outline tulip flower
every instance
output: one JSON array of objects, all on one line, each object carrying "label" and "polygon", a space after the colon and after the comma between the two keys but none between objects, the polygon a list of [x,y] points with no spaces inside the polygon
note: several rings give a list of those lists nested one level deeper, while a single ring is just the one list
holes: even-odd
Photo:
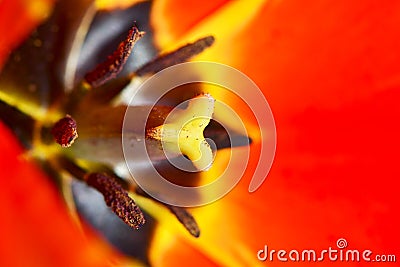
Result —
[{"label": "tulip flower", "polygon": [[[400,148],[398,120],[400,113],[397,103],[400,98],[400,53],[397,48],[400,44],[400,4],[394,2],[378,3],[370,0],[354,2],[329,0],[307,3],[289,0],[277,1],[208,1],[156,0],[151,3],[150,20],[154,42],[158,51],[169,52],[205,36],[213,36],[216,43],[192,59],[219,62],[236,68],[251,78],[259,87],[270,105],[276,124],[277,141],[275,160],[266,180],[257,191],[250,193],[248,188],[259,159],[260,149],[266,137],[260,136],[256,119],[242,102],[226,97],[226,103],[241,108],[245,126],[252,141],[249,165],[237,186],[224,197],[210,204],[189,210],[201,231],[200,237],[190,235],[178,221],[180,212],[153,202],[143,194],[136,199],[148,220],[142,230],[129,229],[126,235],[117,242],[110,237],[123,228],[103,229],[94,223],[93,212],[88,217],[79,202],[86,194],[74,196],[82,221],[71,212],[73,194],[59,188],[69,188],[71,180],[59,178],[63,174],[48,170],[46,161],[37,164],[40,155],[32,155],[21,147],[35,132],[29,120],[16,121],[13,133],[5,126],[12,123],[0,124],[1,172],[0,200],[1,222],[0,266],[97,266],[101,265],[202,266],[280,266],[292,261],[289,252],[306,250],[371,251],[368,257],[373,261],[380,259],[393,260],[399,247],[398,184],[397,152]],[[16,49],[39,23],[49,17],[53,6],[49,1],[37,0],[26,3],[4,0],[0,7],[1,29],[0,64],[16,59],[9,52]],[[220,150],[205,178],[224,167],[229,149]],[[110,10],[128,7],[121,1],[99,1],[98,8]],[[43,92],[42,100],[50,100],[56,94],[46,88],[30,87],[30,93]],[[9,103],[13,90],[0,88],[0,100]],[[331,259],[326,255],[319,261],[324,266],[336,265],[341,259]],[[75,11],[81,15],[88,7],[85,1],[80,1]],[[11,109],[30,110],[22,102],[14,101]],[[130,236],[135,238],[134,252],[125,248]],[[309,266],[311,260],[298,260],[290,265]],[[218,100],[225,98],[212,89],[209,93]],[[362,260],[345,262],[348,266],[359,266]],[[97,176],[92,176],[96,185],[103,181]],[[39,147],[36,152],[52,153]],[[37,107],[46,104],[34,99]],[[82,79],[86,73],[77,73]],[[45,116],[39,112],[36,117]],[[382,263],[368,263],[374,266]],[[18,13],[21,17],[15,22]]]}]

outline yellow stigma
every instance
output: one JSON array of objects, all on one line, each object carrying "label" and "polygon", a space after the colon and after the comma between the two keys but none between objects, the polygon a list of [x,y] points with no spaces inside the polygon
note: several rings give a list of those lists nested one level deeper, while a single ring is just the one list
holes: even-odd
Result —
[{"label": "yellow stigma", "polygon": [[204,94],[190,100],[187,108],[183,110],[177,109],[173,110],[163,125],[153,128],[150,132],[150,137],[161,141],[164,149],[168,152],[176,153],[180,153],[188,157],[196,168],[201,171],[207,170],[211,167],[213,160],[213,155],[211,147],[204,138],[203,131],[210,121],[214,110],[214,98],[208,94]]}]

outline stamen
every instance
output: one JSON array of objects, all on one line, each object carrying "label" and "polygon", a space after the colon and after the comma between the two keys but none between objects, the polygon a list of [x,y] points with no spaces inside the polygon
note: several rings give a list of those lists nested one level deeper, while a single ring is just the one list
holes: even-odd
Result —
[{"label": "stamen", "polygon": [[192,215],[185,209],[181,207],[166,205],[168,208],[177,218],[188,231],[191,235],[197,238],[200,236],[200,229],[196,221]]},{"label": "stamen", "polygon": [[156,58],[152,61],[146,64],[133,73],[127,76],[114,79],[112,82],[104,84],[95,90],[90,91],[86,100],[98,103],[108,103],[113,99],[130,83],[132,78],[136,75],[139,76],[143,76],[147,74],[153,74],[173,65],[186,62],[191,58],[199,54],[205,49],[211,46],[215,40],[213,36],[208,36],[198,40],[193,43],[187,44],[169,53],[167,53]]},{"label": "stamen", "polygon": [[118,217],[120,217],[126,224],[135,229],[139,229],[145,222],[144,216],[142,212],[135,202],[115,179],[107,175],[98,173],[91,173],[86,176],[86,180],[87,184],[95,188],[103,194],[106,203]]},{"label": "stamen", "polygon": [[135,191],[137,194],[142,196],[153,200],[156,201],[170,210],[175,216],[178,220],[192,236],[196,237],[196,238],[200,236],[200,229],[195,219],[191,214],[191,213],[184,208],[182,207],[174,206],[161,202],[160,202],[155,199],[154,199],[143,190],[139,187],[135,187]]},{"label": "stamen", "polygon": [[91,173],[87,174],[85,169],[84,169],[68,158],[64,156],[60,156],[55,159],[60,165],[72,175],[79,180],[85,181],[90,186],[94,188],[98,191],[103,194],[106,203],[116,215],[132,228],[137,229],[145,223],[145,219],[143,214],[132,198],[130,198],[124,187],[128,188],[129,186],[123,182],[125,180],[116,180],[118,179],[104,173]]},{"label": "stamen", "polygon": [[153,74],[158,72],[166,68],[180,63],[187,62],[191,58],[199,54],[209,47],[214,43],[215,39],[213,36],[208,36],[197,40],[193,43],[190,43],[181,47],[174,51],[167,53],[156,58],[152,61],[139,68],[135,73],[138,76],[142,76],[148,74]]},{"label": "stamen", "polygon": [[85,80],[90,86],[94,87],[98,87],[105,83],[111,79],[115,78],[121,71],[127,60],[131,52],[134,45],[144,34],[144,32],[139,31],[137,27],[133,26],[130,30],[125,40],[121,42],[116,50],[104,62],[99,64],[94,70],[90,72],[85,75]]},{"label": "stamen", "polygon": [[77,131],[77,126],[76,122],[70,115],[66,115],[66,116],[58,121],[53,127],[51,131],[52,134],[57,143],[58,143],[63,147],[70,147],[78,136]]}]

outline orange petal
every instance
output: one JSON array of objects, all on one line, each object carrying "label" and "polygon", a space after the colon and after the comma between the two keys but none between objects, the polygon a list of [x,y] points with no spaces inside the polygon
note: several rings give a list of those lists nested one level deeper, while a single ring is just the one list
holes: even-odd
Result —
[{"label": "orange petal", "polygon": [[105,10],[122,9],[127,8],[141,2],[147,1],[149,0],[116,0],[112,1],[108,0],[96,0],[95,3],[97,8],[101,10]]},{"label": "orange petal", "polygon": [[[202,253],[199,249],[192,245],[187,239],[177,236],[169,231],[162,230],[162,225],[157,232],[157,235],[153,241],[154,245],[154,249],[151,250],[152,254],[150,256],[152,265],[160,267],[169,266],[177,266],[178,261],[181,266],[218,266],[216,261],[215,261],[207,255]],[[167,240],[170,242],[164,242],[161,240]]]},{"label": "orange petal", "polygon": [[[274,249],[326,249],[330,246],[336,248],[336,239],[343,237],[349,241],[349,249],[369,249],[376,253],[395,254],[399,245],[397,238],[400,234],[397,226],[400,222],[397,212],[397,191],[400,172],[397,166],[397,154],[400,149],[400,129],[396,123],[400,115],[398,104],[400,97],[400,51],[400,27],[400,4],[396,2],[382,4],[375,1],[364,1],[350,4],[346,1],[323,1],[308,3],[289,1],[269,1],[250,19],[245,18],[246,24],[241,31],[219,31],[219,24],[224,20],[233,23],[231,18],[218,18],[218,12],[214,12],[193,26],[184,34],[176,35],[175,40],[161,37],[157,41],[167,49],[175,42],[179,43],[196,36],[216,31],[216,45],[198,59],[217,61],[232,65],[251,77],[262,89],[270,104],[276,120],[278,141],[276,160],[265,184],[256,193],[248,194],[247,189],[251,176],[245,176],[237,187],[228,195],[218,202],[198,210],[199,223],[203,231],[198,243],[192,244],[213,260],[218,255],[246,261],[249,251],[255,259],[256,254],[265,244]],[[165,9],[152,16],[160,18],[162,13],[170,25],[176,20],[168,17],[170,6],[163,1]],[[165,36],[164,28],[154,22],[156,35]],[[177,258],[185,258],[172,248]],[[327,260],[323,266],[336,264]],[[189,14],[197,14],[194,8]],[[309,262],[297,263],[309,266]],[[354,261],[350,266],[359,266]],[[235,17],[242,17],[239,11]]]},{"label": "orange petal", "polygon": [[199,2],[200,1],[170,0],[167,1],[163,0],[153,2],[151,14],[151,20],[153,25],[157,31],[156,39],[158,44],[165,46],[169,43],[181,38],[194,26],[201,21],[208,18],[212,14],[218,10],[230,0],[203,1]]},{"label": "orange petal", "polygon": [[118,255],[89,231],[85,231],[85,236],[68,214],[68,212],[56,189],[36,166],[30,162],[24,157],[20,146],[7,128],[0,124],[0,148],[1,152],[0,167],[2,174],[0,181],[0,210],[1,214],[0,227],[1,242],[0,247],[0,266],[7,266],[109,266],[113,262],[118,262]]},{"label": "orange petal", "polygon": [[[27,35],[42,21],[49,16],[53,5],[54,0],[4,0],[0,2],[0,36],[2,36],[0,40],[0,71],[3,64],[4,64],[8,56],[15,47],[20,44]],[[16,14],[18,14],[16,18]]]},{"label": "orange petal", "polygon": [[[341,99],[348,101],[361,95],[365,98],[370,93],[378,91],[400,82],[400,67],[397,63],[399,54],[395,52],[400,43],[399,30],[396,26],[400,23],[399,4],[395,2],[384,5],[371,1],[365,1],[361,4],[354,4],[349,7],[346,1],[326,1],[316,4],[308,4],[306,9],[303,4],[291,1],[268,1],[261,7],[254,4],[259,10],[247,14],[254,16],[250,19],[244,16],[238,1],[232,1],[193,25],[185,24],[184,20],[178,22],[172,15],[175,1],[164,1],[155,4],[152,13],[152,22],[155,28],[158,44],[165,48],[172,46],[174,42],[184,42],[197,36],[216,33],[216,45],[196,59],[213,60],[237,67],[251,77],[259,85],[265,86],[264,90],[270,102],[275,101],[280,104],[273,108],[297,108],[315,101],[335,102],[342,103]],[[167,33],[173,31],[175,27],[189,29],[185,34]],[[197,7],[187,12],[196,17]],[[248,23],[239,31],[234,30],[245,22]],[[370,90],[364,92],[360,89],[370,85]],[[323,84],[315,84],[316,77]],[[166,29],[159,21],[170,26]],[[349,91],[348,84],[354,85]],[[350,8],[351,12],[344,11]],[[166,34],[169,38],[163,38]]]}]

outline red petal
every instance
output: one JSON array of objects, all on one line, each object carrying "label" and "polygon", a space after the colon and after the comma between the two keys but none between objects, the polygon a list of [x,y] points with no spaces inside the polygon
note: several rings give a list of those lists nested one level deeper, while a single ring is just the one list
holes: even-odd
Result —
[{"label": "red petal", "polygon": [[0,149],[1,153],[0,164],[2,176],[0,180],[0,211],[1,215],[0,226],[1,241],[0,246],[0,266],[109,266],[110,260],[117,258],[115,253],[89,231],[85,236],[70,216],[56,189],[35,165],[28,161],[22,153],[22,149],[9,131],[0,123]]}]

